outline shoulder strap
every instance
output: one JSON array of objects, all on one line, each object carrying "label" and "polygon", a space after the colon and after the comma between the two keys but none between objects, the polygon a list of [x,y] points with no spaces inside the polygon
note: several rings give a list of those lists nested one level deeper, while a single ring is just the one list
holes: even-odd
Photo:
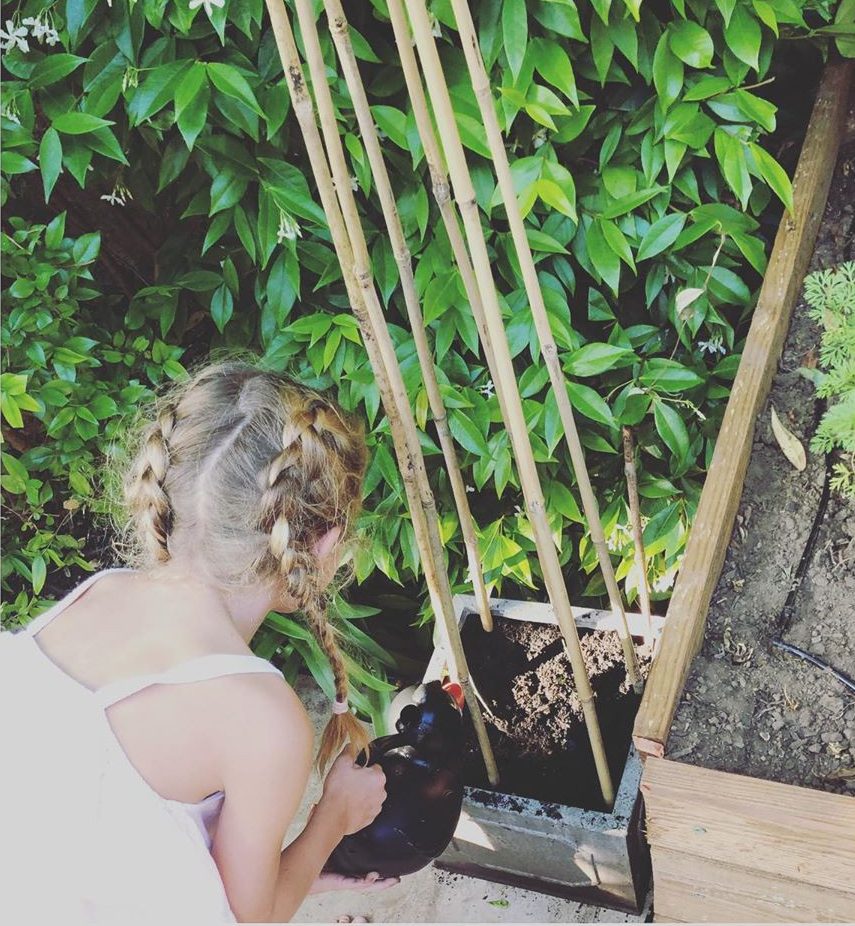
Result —
[{"label": "shoulder strap", "polygon": [[152,685],[190,683],[239,674],[268,673],[282,674],[270,662],[257,656],[246,654],[209,654],[185,661],[163,672],[141,675],[119,680],[103,686],[93,693],[97,703],[105,710],[112,705]]},{"label": "shoulder strap", "polygon": [[101,570],[91,575],[54,605],[31,621],[24,629],[24,633],[34,637],[56,617],[73,603],[99,579],[107,574],[123,572],[134,572],[135,570],[128,568],[121,567]]}]

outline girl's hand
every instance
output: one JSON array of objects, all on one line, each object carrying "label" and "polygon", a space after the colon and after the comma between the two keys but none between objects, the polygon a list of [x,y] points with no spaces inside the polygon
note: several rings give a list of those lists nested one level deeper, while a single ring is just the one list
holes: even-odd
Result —
[{"label": "girl's hand", "polygon": [[335,812],[340,821],[343,835],[352,834],[369,825],[378,815],[386,798],[385,775],[379,766],[362,767],[355,764],[353,753],[346,749],[332,765],[325,781],[323,795],[318,807]]},{"label": "girl's hand", "polygon": [[385,890],[400,883],[400,878],[381,878],[375,871],[361,878],[337,874],[330,872],[322,872],[315,881],[310,890],[311,894],[351,890],[366,893],[371,893]]}]

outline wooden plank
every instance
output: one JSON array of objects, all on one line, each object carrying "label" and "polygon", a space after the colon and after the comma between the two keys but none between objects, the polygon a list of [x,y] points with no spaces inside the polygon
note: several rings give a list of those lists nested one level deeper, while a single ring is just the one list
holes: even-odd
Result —
[{"label": "wooden plank", "polygon": [[853,61],[828,65],[819,89],[794,180],[794,217],[785,216],[779,227],[760,294],[688,542],[685,556],[668,610],[668,617],[634,725],[635,747],[643,754],[664,755],[664,747],[692,659],[702,641],[708,608],[725,556],[751,451],[755,421],[767,396],[788,328],[789,319],[811,257],[838,152],[853,71]]},{"label": "wooden plank", "polygon": [[647,838],[651,845],[655,869],[660,850],[687,853],[725,864],[736,864],[749,870],[757,877],[765,874],[848,893],[855,902],[855,801],[851,797],[715,771],[651,756],[646,762],[640,787],[645,800]]},{"label": "wooden plank", "polygon": [[[491,615],[517,620],[556,625],[557,621],[552,604],[541,602],[531,602],[507,599],[489,599]],[[583,629],[616,631],[618,627],[618,620],[612,611],[575,607],[571,608],[576,626]],[[454,609],[459,618],[466,612],[478,613],[477,600],[473,595],[455,595],[453,599]],[[647,634],[646,622],[641,614],[627,612],[626,616],[631,635],[646,638]],[[665,622],[665,617],[652,616],[654,639],[658,637]]]},{"label": "wooden plank", "polygon": [[673,850],[658,849],[654,862],[656,921],[664,921],[666,917],[691,922],[850,922],[855,920],[855,896],[851,892],[834,890],[745,869],[736,864],[728,864]]}]

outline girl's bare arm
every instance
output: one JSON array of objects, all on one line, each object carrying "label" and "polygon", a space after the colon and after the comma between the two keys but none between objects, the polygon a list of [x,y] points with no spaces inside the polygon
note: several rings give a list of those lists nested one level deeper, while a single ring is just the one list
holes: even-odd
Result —
[{"label": "girl's bare arm", "polygon": [[252,704],[235,705],[234,715],[225,722],[233,730],[224,779],[226,797],[212,849],[233,912],[240,922],[284,922],[290,919],[316,883],[325,862],[344,835],[366,826],[378,814],[385,796],[385,780],[380,768],[358,768],[349,754],[343,754],[329,770],[322,797],[302,834],[282,852],[283,839],[302,801],[311,768],[314,732],[302,705],[288,685],[268,684],[263,693],[257,685]]}]

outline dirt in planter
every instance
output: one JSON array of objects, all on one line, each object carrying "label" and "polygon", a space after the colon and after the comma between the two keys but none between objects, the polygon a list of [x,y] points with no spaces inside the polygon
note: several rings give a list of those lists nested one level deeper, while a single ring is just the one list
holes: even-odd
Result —
[{"label": "dirt in planter", "polygon": [[[485,633],[476,617],[466,620],[462,633],[472,679],[491,712],[484,717],[501,775],[500,792],[588,809],[604,810],[578,694],[558,626],[495,617],[493,633]],[[617,633],[581,630],[580,635],[615,788],[620,780],[629,747],[632,726],[639,699],[627,682],[621,645]],[[482,761],[471,726],[468,731],[465,773],[467,784],[480,787],[488,786]]]},{"label": "dirt in planter", "polygon": [[[771,647],[777,622],[816,515],[825,474],[824,458],[808,451],[808,467],[801,473],[788,464],[771,433],[770,405],[807,448],[818,421],[815,389],[797,370],[817,364],[820,327],[808,318],[806,304],[798,301],[770,396],[758,419],[747,478],[723,571],[713,596],[703,648],[694,661],[667,747],[667,756],[701,766],[832,792],[855,794],[855,698],[837,681],[809,664]],[[818,656],[855,678],[855,504],[832,495],[804,578],[797,593],[792,624],[784,639]],[[827,268],[855,258],[855,143],[848,141],[841,150],[810,269]]]}]

